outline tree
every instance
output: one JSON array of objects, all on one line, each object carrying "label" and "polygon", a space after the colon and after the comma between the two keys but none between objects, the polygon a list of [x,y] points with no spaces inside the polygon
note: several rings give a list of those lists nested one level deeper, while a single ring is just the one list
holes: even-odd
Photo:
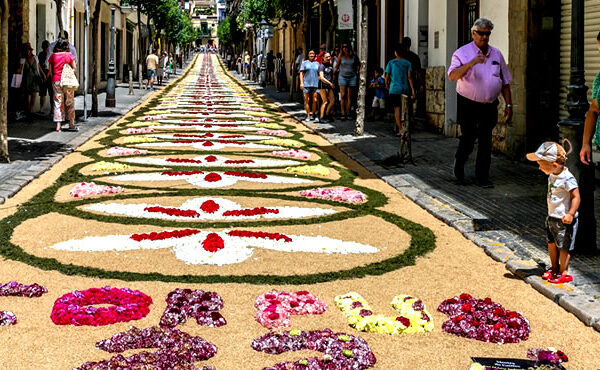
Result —
[{"label": "tree", "polygon": [[92,46],[93,50],[92,93],[92,103],[91,116],[98,116],[98,86],[100,82],[99,67],[100,69],[100,36],[99,32],[100,14],[102,0],[96,0],[93,14],[92,25]]},{"label": "tree", "polygon": [[360,43],[360,63],[359,84],[359,88],[357,102],[357,118],[356,122],[355,135],[360,136],[364,135],[364,126],[366,109],[365,104],[366,95],[367,75],[368,40],[368,18],[369,0],[361,0],[361,7],[362,11]]},{"label": "tree", "polygon": [[8,0],[1,0],[0,3],[0,160],[4,162],[10,162],[8,148],[7,110],[8,94],[8,36],[9,6]]},{"label": "tree", "polygon": [[55,0],[56,5],[57,19],[59,28],[59,32],[62,33],[64,31],[64,27],[62,18],[63,0]]}]

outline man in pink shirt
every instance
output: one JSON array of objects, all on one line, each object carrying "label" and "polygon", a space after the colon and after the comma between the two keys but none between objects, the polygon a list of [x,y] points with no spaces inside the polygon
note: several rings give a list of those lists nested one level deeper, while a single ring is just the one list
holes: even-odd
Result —
[{"label": "man in pink shirt", "polygon": [[489,172],[491,160],[492,131],[497,122],[498,116],[498,97],[501,92],[505,102],[504,119],[508,122],[512,117],[512,101],[510,87],[512,79],[503,56],[499,50],[489,45],[490,34],[494,26],[490,20],[483,18],[476,20],[472,28],[473,42],[465,45],[454,52],[448,72],[449,81],[457,81],[458,105],[458,120],[462,132],[455,158],[454,173],[459,184],[465,184],[464,166],[474,147],[475,139],[479,141],[476,162],[476,176],[477,184],[485,188],[494,187],[489,178]]}]

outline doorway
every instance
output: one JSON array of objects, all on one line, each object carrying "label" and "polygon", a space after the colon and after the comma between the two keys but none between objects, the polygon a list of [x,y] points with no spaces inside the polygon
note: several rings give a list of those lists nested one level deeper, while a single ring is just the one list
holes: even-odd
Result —
[{"label": "doorway", "polygon": [[471,42],[471,28],[476,20],[479,18],[479,11],[480,7],[479,0],[459,0],[459,5],[458,14],[459,18],[458,23],[458,45],[459,47]]},{"label": "doorway", "polygon": [[36,53],[41,51],[41,46],[43,41],[46,40],[46,4],[37,4],[36,9],[36,17],[37,21],[36,34],[36,44],[35,51]]}]

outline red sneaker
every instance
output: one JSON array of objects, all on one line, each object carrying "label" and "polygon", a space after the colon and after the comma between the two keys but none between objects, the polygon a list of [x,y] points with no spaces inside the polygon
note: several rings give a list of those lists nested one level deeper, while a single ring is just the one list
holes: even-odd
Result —
[{"label": "red sneaker", "polygon": [[565,274],[566,275],[562,275],[557,278],[549,280],[550,283],[556,284],[560,284],[567,283],[573,281],[573,277],[571,275]]},{"label": "red sneaker", "polygon": [[550,269],[551,270],[547,270],[544,274],[541,275],[542,279],[547,280],[552,279],[554,276],[554,272]]}]

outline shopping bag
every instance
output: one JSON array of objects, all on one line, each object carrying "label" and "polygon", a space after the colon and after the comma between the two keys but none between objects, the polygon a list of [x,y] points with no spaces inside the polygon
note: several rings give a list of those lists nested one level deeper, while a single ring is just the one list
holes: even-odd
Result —
[{"label": "shopping bag", "polygon": [[23,75],[21,74],[15,74],[17,73],[13,74],[11,85],[12,88],[20,88],[22,83],[22,79]]},{"label": "shopping bag", "polygon": [[79,83],[75,75],[73,68],[68,64],[66,64],[63,68],[60,84],[61,87],[65,89],[72,90],[77,90],[79,87]]}]

